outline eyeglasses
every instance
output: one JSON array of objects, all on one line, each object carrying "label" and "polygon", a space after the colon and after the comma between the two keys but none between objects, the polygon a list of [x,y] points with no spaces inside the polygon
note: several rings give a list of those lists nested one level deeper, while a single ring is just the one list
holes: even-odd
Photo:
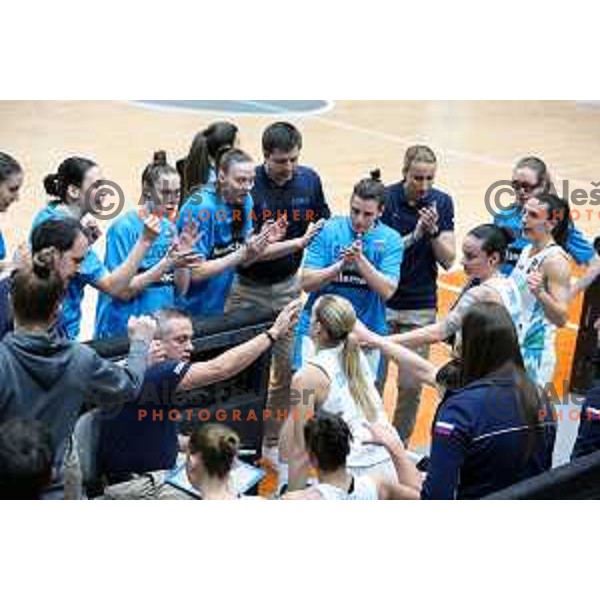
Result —
[{"label": "eyeglasses", "polygon": [[518,192],[518,191],[522,191],[526,193],[529,193],[539,187],[539,183],[534,184],[530,184],[526,182],[516,181],[518,180],[513,180],[511,184],[514,190]]}]

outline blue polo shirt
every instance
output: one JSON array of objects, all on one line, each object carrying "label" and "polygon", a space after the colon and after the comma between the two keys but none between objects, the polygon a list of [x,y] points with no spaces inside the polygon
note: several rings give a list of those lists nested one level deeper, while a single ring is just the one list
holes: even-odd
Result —
[{"label": "blue polo shirt", "polygon": [[[437,288],[438,264],[432,247],[431,240],[427,235],[405,249],[402,265],[400,281],[394,296],[388,301],[387,306],[395,310],[432,309],[437,307]],[[386,224],[404,236],[410,234],[416,227],[419,216],[417,207],[410,206],[407,201],[404,186],[405,182],[401,181],[387,188],[386,202],[382,222]],[[452,198],[447,194],[433,187],[420,202],[437,205],[439,232],[454,231],[454,208]]]},{"label": "blue polo shirt", "polygon": [[[312,308],[318,298],[326,294],[335,294],[345,298],[352,303],[358,318],[370,329],[384,336],[388,332],[385,316],[385,300],[369,287],[352,265],[344,268],[338,279],[316,292],[310,292],[297,326],[293,365],[296,370],[301,366],[301,338],[309,334]],[[331,266],[340,259],[342,251],[353,243],[357,238],[349,217],[333,217],[325,225],[319,234],[314,238],[307,251],[304,264],[304,268],[317,270]],[[391,280],[398,281],[403,250],[403,242],[399,234],[382,223],[378,223],[362,237],[363,253],[376,270]]]},{"label": "blue polo shirt", "polygon": [[[208,261],[225,256],[237,250],[252,231],[252,200],[250,195],[246,196],[242,205],[234,206],[224,201],[212,186],[205,186],[190,196],[181,209],[177,227],[181,231],[189,218],[198,223],[200,237],[194,249]],[[192,283],[186,297],[178,298],[178,304],[195,316],[213,316],[222,315],[233,281],[235,269],[228,269],[216,276],[198,283]],[[235,240],[232,231],[234,217],[242,226],[240,240]]]},{"label": "blue polo shirt", "polygon": [[[331,213],[325,199],[320,176],[313,170],[304,166],[298,166],[291,180],[280,186],[270,178],[264,165],[256,167],[255,183],[252,192],[255,230],[259,231],[265,221],[286,215],[288,225],[285,240],[300,238],[305,234],[310,222],[315,223],[321,219],[328,219]],[[271,261],[257,262],[248,267],[238,269],[239,274],[260,284],[269,285],[283,281],[294,275],[300,266],[305,252],[299,251]]]},{"label": "blue polo shirt", "polygon": [[[111,408],[107,409],[107,417],[101,421],[98,445],[98,466],[101,473],[116,475],[123,475],[131,473],[142,473],[158,470],[169,470],[175,466],[178,451],[177,422],[168,418],[169,410],[176,406],[174,398],[179,384],[190,368],[190,363],[170,360],[150,366],[146,372],[143,385],[137,402],[125,403],[119,413],[112,418],[108,418]],[[142,409],[148,412],[143,418],[138,412]],[[157,411],[155,416],[152,411]]]},{"label": "blue polo shirt", "polygon": [[519,404],[519,391],[513,379],[509,377],[476,381],[463,388],[448,392],[438,408],[432,427],[432,440],[429,469],[421,493],[422,499],[478,499],[525,479],[539,474],[551,468],[556,429],[556,422],[549,404],[543,404],[545,415],[538,412],[541,422],[535,429],[535,439],[527,456],[530,429],[523,418]]},{"label": "blue polo shirt", "polygon": [[[515,237],[515,241],[509,245],[505,262],[502,264],[500,269],[503,274],[508,276],[513,271],[524,248],[531,243],[523,234],[522,227],[522,213],[515,214],[514,209],[508,208],[494,215],[494,223],[500,227],[506,227],[513,231]],[[579,265],[590,263],[596,254],[594,248],[585,238],[580,230],[571,222],[569,225],[565,250]]]},{"label": "blue polo shirt", "polygon": [[[62,322],[61,326],[66,332],[69,339],[77,339],[80,330],[81,312],[81,304],[83,300],[85,285],[96,286],[97,282],[109,274],[94,250],[89,248],[80,266],[79,271],[71,280],[67,289],[62,305]],[[37,213],[32,225],[32,230],[40,224],[50,219],[65,219],[69,216],[62,211],[57,203],[51,203]]]},{"label": "blue polo shirt", "polygon": [[[174,276],[172,272],[164,274],[160,281],[152,284],[130,301],[123,301],[102,293],[99,296],[97,308],[95,338],[123,336],[127,336],[127,323],[130,316],[150,315],[162,308],[174,307],[175,301]],[[144,224],[137,210],[132,210],[121,217],[109,228],[106,237],[105,267],[112,272],[126,260],[133,248],[142,236],[144,228]],[[138,272],[140,274],[156,265],[167,253],[177,234],[176,224],[165,217],[161,223],[161,231],[148,250],[140,264]]]},{"label": "blue polo shirt", "polygon": [[573,459],[590,454],[600,449],[600,386],[591,389],[588,393],[581,410],[578,434],[572,453],[571,459]]}]

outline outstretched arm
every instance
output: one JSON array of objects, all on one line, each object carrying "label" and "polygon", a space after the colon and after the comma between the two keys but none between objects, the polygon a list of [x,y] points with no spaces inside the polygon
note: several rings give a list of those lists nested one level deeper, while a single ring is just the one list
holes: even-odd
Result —
[{"label": "outstretched arm", "polygon": [[295,323],[301,308],[301,300],[295,300],[286,306],[278,316],[268,333],[262,333],[245,343],[235,347],[209,361],[194,363],[189,369],[179,385],[179,389],[193,389],[229,379],[242,371],[252,364],[259,356],[271,347],[272,343],[271,337],[276,340],[287,332]]}]

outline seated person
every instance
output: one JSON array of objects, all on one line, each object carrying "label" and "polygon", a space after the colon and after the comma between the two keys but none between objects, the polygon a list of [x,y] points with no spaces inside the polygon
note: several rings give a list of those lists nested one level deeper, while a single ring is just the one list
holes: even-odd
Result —
[{"label": "seated person", "polygon": [[240,446],[240,439],[234,431],[223,425],[209,422],[193,432],[189,439],[188,445],[186,466],[188,479],[192,486],[198,490],[204,500],[235,500],[243,497],[230,489],[230,474]]},{"label": "seated person", "polygon": [[405,481],[404,485],[391,483],[379,477],[367,475],[354,476],[347,467],[347,459],[351,451],[352,434],[348,425],[340,416],[321,411],[304,425],[304,436],[309,463],[317,472],[318,483],[302,490],[290,492],[282,497],[286,500],[370,500],[419,499],[420,478],[410,463],[402,447],[402,442],[391,425],[373,424],[369,426],[373,437],[368,443],[385,446],[392,457],[400,481]]},{"label": "seated person", "polygon": [[0,425],[0,499],[27,500],[40,499],[45,488],[50,484],[52,477],[52,467],[54,459],[53,445],[49,428],[39,421],[27,420],[19,418],[13,418]]},{"label": "seated person", "polygon": [[101,420],[98,453],[98,468],[110,485],[132,480],[136,474],[172,469],[175,465],[178,452],[178,423],[168,418],[153,420],[152,410],[162,409],[166,417],[170,408],[175,408],[174,399],[178,391],[194,389],[230,379],[247,368],[272,346],[275,341],[292,327],[301,308],[300,301],[294,301],[283,309],[269,330],[209,361],[190,363],[193,332],[192,322],[187,314],[177,309],[164,309],[157,313],[157,339],[155,345],[155,355],[160,360],[148,368],[138,403],[123,406],[118,415]]}]

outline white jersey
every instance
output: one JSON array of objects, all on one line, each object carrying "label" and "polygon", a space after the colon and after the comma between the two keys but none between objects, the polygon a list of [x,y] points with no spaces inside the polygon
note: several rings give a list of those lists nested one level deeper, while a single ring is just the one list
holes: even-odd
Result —
[{"label": "white jersey", "polygon": [[[348,425],[352,433],[353,440],[347,461],[347,465],[350,470],[354,467],[374,467],[386,461],[392,461],[388,452],[384,447],[362,443],[371,439],[371,435],[366,426],[367,420],[361,409],[356,404],[350,390],[343,366],[342,359],[343,343],[334,348],[319,350],[315,356],[307,362],[317,366],[326,373],[330,381],[330,388],[328,396],[321,408],[327,412],[341,416]],[[387,421],[382,399],[375,386],[375,379],[364,354],[360,350],[360,357],[362,370],[365,375],[373,404],[376,408],[377,421]]]},{"label": "white jersey", "polygon": [[350,489],[347,491],[332,485],[324,483],[319,483],[313,486],[313,489],[319,492],[323,500],[378,500],[378,496],[377,487],[374,481],[370,478],[366,476],[364,477],[354,477]]},{"label": "white jersey", "polygon": [[503,304],[509,313],[518,331],[522,312],[522,301],[520,292],[514,280],[508,277],[502,276],[498,276],[489,279],[481,284],[481,287],[491,289],[499,295]]},{"label": "white jersey", "polygon": [[534,249],[532,245],[525,247],[510,277],[516,285],[521,298],[521,315],[518,328],[520,345],[526,369],[531,378],[539,385],[543,387],[552,382],[556,361],[555,342],[556,326],[549,321],[545,315],[541,304],[528,288],[527,279],[530,274],[541,267],[544,261],[553,256],[562,254],[566,257],[564,250],[553,242],[536,254],[532,255]]}]

